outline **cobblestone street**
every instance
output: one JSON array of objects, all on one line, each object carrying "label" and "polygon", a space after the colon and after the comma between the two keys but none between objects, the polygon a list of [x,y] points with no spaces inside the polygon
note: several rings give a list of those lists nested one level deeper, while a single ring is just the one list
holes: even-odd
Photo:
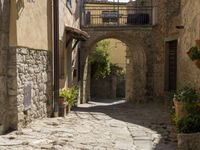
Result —
[{"label": "cobblestone street", "polygon": [[7,135],[0,136],[0,150],[37,150],[41,149],[58,150],[74,150],[78,149],[85,150],[89,149],[92,150],[105,150],[103,149],[112,150],[176,150],[176,135],[173,130],[173,126],[171,126],[168,112],[169,108],[164,104],[149,103],[143,104],[136,104],[124,103],[124,100],[116,101],[106,100],[108,101],[94,102],[95,101],[82,105],[74,110],[65,118],[47,118],[35,121],[26,128],[21,131],[13,132]]}]

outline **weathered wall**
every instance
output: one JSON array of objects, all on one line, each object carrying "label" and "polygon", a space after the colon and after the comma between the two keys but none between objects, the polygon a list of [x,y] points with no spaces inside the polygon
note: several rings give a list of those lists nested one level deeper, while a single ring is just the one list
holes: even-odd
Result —
[{"label": "weathered wall", "polygon": [[108,39],[109,43],[110,41],[109,47],[109,51],[111,62],[111,63],[116,64],[120,67],[122,67],[124,70],[126,66],[126,44],[116,39]]},{"label": "weathered wall", "polygon": [[[77,1],[73,0],[71,6],[67,4],[67,1],[65,0],[61,0],[59,6],[60,13],[59,16],[59,30],[60,36],[59,34],[60,44],[60,88],[73,86],[71,85],[75,84],[76,86],[77,82],[77,77],[74,78],[73,75],[74,70],[77,71],[77,47],[72,51],[72,46],[74,43],[74,39],[72,42],[68,43],[68,47],[66,47],[66,44],[69,39],[70,34],[66,32],[65,27],[68,26],[76,28],[80,28],[80,1]],[[77,74],[79,72],[76,72],[76,73]]]},{"label": "weathered wall", "polygon": [[[196,39],[200,39],[200,19],[199,15],[200,11],[198,8],[200,7],[200,3],[199,1],[191,0],[192,1],[182,0],[172,1],[168,0],[158,1],[157,4],[159,13],[158,14],[158,21],[159,23],[154,33],[156,38],[158,50],[163,53],[161,58],[162,60],[165,56],[164,57],[165,51],[165,42],[173,40],[178,40],[177,61],[177,88],[181,88],[185,86],[191,86],[197,88],[199,88],[200,80],[199,75],[199,71],[200,71],[190,59],[187,55],[187,51],[193,46],[195,46],[195,41]],[[179,25],[183,25],[185,29],[177,29],[176,26],[181,26]]]},{"label": "weathered wall", "polygon": [[87,66],[88,62],[86,61],[89,55],[93,49],[93,46],[99,41],[103,39],[111,38],[115,38],[125,43],[128,47],[127,52],[127,59],[128,59],[126,67],[127,72],[126,77],[126,99],[134,101],[143,101],[147,98],[152,98],[153,95],[158,95],[162,94],[157,92],[159,91],[154,90],[154,84],[159,84],[155,78],[154,80],[154,75],[152,71],[155,64],[154,63],[153,57],[155,57],[153,50],[155,49],[152,31],[152,27],[148,28],[125,28],[120,30],[109,28],[100,28],[95,30],[91,29],[85,29],[91,37],[87,42],[82,45],[83,52],[82,57],[82,62],[83,66],[82,67],[83,85],[82,102],[85,102],[90,99],[89,95],[87,94],[90,87],[90,83],[89,74]]},{"label": "weathered wall", "polygon": [[75,0],[72,1],[72,5],[71,7],[67,5],[67,1],[65,0],[61,0],[60,3],[59,8],[60,12],[59,16],[60,22],[59,20],[60,26],[59,25],[60,35],[60,40],[63,40],[63,37],[66,32],[65,31],[65,25],[67,25],[73,27],[79,28],[80,26],[80,2],[79,2]]},{"label": "weathered wall", "polygon": [[179,0],[175,1],[165,0],[161,0],[163,1],[154,1],[153,4],[156,11],[155,19],[158,25],[154,26],[152,31],[154,47],[152,53],[153,54],[151,58],[153,62],[152,68],[153,69],[146,73],[149,74],[153,74],[153,78],[147,82],[151,83],[153,88],[148,92],[157,91],[153,93],[155,97],[159,97],[163,95],[164,94],[165,80],[165,41],[167,41],[171,39],[173,40],[177,38],[178,36],[178,32],[176,28],[176,25],[180,25],[179,24],[180,17],[178,16],[179,12]]},{"label": "weathered wall", "polygon": [[[10,114],[10,118],[12,118],[12,124],[15,125],[18,129],[25,126],[33,120],[39,118],[47,116],[47,100],[51,98],[51,90],[48,84],[51,84],[51,79],[48,77],[51,77],[51,64],[48,51],[44,50],[36,50],[27,48],[17,47],[12,47],[9,51],[9,56],[12,61],[9,61],[8,68],[9,66],[8,73],[9,71],[8,78],[8,89],[9,99],[12,103],[9,108],[14,111],[15,109],[15,115]],[[25,93],[27,85],[31,85],[31,89],[28,98],[31,101],[29,110],[25,110],[24,99],[25,101]]]},{"label": "weathered wall", "polygon": [[51,21],[49,21],[51,18],[51,14],[49,11],[50,7],[51,9],[50,1],[46,0],[38,1],[28,1],[16,0],[12,0],[11,3],[11,7],[12,7],[11,11],[12,17],[11,15],[10,36],[10,45],[15,46],[22,46],[37,49],[51,50],[51,48],[49,44],[49,38],[51,35],[51,30],[48,29],[51,28]]},{"label": "weathered wall", "polygon": [[[182,24],[180,14],[180,10],[181,10],[184,11],[185,7],[184,1],[182,1],[182,8],[180,9],[180,0],[175,1],[165,0],[160,1],[153,1],[153,6],[154,10],[153,14],[155,18],[152,20],[156,20],[157,24],[150,29],[149,34],[145,33],[147,28],[140,28],[140,33],[136,34],[133,32],[138,28],[136,27],[129,28],[124,29],[132,33],[132,35],[125,33],[121,33],[125,36],[122,38],[122,42],[124,39],[129,49],[127,52],[127,59],[129,59],[129,63],[126,68],[129,73],[125,77],[130,80],[126,82],[126,95],[127,99],[136,99],[132,96],[138,97],[143,94],[151,99],[155,99],[160,97],[164,95],[165,79],[165,41],[173,40],[178,38],[181,33],[180,30],[176,30],[176,26]],[[185,85],[189,84],[187,83],[189,77],[192,81],[197,80],[197,78],[191,78],[198,75],[196,74],[190,75],[187,73],[191,72],[191,66],[185,67],[188,64],[181,60],[181,57],[186,57],[186,52],[178,50],[178,87],[183,86],[181,81],[183,78],[187,78],[184,84]],[[194,21],[199,19],[194,19],[195,17],[190,18],[188,17],[193,16],[199,11],[195,11],[195,9],[191,9],[189,15],[186,9],[184,16],[185,15],[189,18],[185,18],[185,22],[188,20]],[[94,31],[91,30],[92,38],[107,37],[106,32],[102,33],[102,35],[99,35],[99,30],[97,27]],[[114,34],[119,40],[120,36],[114,31],[108,28],[104,28],[104,30],[110,30],[112,37]],[[144,53],[137,53],[139,52],[134,50],[142,48],[145,52],[145,56]],[[188,42],[182,44],[179,43],[179,49],[188,49],[180,45],[184,45]],[[179,41],[185,41],[184,39],[179,38]],[[139,46],[134,42],[135,41],[141,45]],[[143,65],[145,61],[148,65]],[[140,85],[145,84],[145,88]],[[197,26],[199,23],[193,23]],[[197,1],[194,5],[198,5]],[[190,6],[185,6],[189,9]],[[193,37],[195,35],[188,35]],[[192,32],[198,35],[198,33]],[[137,90],[139,89],[145,89],[143,90]],[[189,2],[188,3],[185,5],[189,5]],[[135,66],[133,65],[139,63]],[[119,29],[123,30],[123,28]],[[90,41],[94,41],[93,39]],[[113,29],[114,30],[118,29]]]},{"label": "weathered wall", "polygon": [[181,24],[184,25],[184,29],[180,30],[178,54],[178,87],[180,88],[186,86],[191,86],[199,89],[200,81],[200,76],[199,78],[200,71],[186,54],[189,49],[193,46],[195,46],[195,41],[196,39],[200,39],[200,15],[199,17],[200,11],[200,1],[193,0],[189,1],[185,0],[181,0]]},{"label": "weathered wall", "polygon": [[[42,1],[35,1],[35,4],[31,1],[11,0],[13,1],[5,0],[7,1],[1,0],[0,3],[0,64],[0,78],[1,82],[0,95],[0,116],[3,116],[0,120],[0,134],[23,127],[35,119],[47,116],[47,109],[52,99],[52,65],[51,50],[52,40],[51,38],[52,30],[51,26],[52,18],[51,2],[46,0]],[[29,110],[25,111],[24,107],[25,87],[28,83],[31,85],[31,96],[27,98],[32,102]]]},{"label": "weathered wall", "polygon": [[9,48],[9,14],[10,8],[9,10],[10,2],[7,0],[1,0],[0,3],[0,84],[1,82],[0,87],[0,134],[1,134],[8,130],[9,126],[10,119],[8,116],[7,110],[9,110],[8,103],[9,103],[7,97],[7,85],[6,81],[7,77],[7,69],[6,71],[7,65],[7,51]]},{"label": "weathered wall", "polygon": [[117,80],[117,77],[113,75],[111,75],[105,78],[93,79],[91,79],[91,98],[95,98],[108,99],[115,99],[116,97]]}]

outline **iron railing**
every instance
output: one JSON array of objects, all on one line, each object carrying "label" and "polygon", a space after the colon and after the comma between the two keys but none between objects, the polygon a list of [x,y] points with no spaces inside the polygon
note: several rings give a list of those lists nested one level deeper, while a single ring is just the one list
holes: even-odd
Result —
[{"label": "iron railing", "polygon": [[141,6],[140,4],[139,6],[133,5],[133,6],[123,3],[112,3],[114,4],[107,3],[109,4],[101,3],[92,3],[88,2],[83,5],[82,18],[82,26],[87,27],[97,27],[101,26],[105,27],[110,26],[141,26],[152,25],[153,23],[153,7],[150,5]]}]

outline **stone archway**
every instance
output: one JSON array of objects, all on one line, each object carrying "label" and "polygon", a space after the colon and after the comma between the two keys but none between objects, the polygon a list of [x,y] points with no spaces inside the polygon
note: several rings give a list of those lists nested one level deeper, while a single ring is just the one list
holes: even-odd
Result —
[{"label": "stone archway", "polygon": [[147,82],[152,76],[151,72],[147,70],[151,70],[151,61],[152,61],[150,53],[151,51],[151,46],[148,44],[152,43],[149,39],[148,37],[150,36],[151,30],[146,29],[144,32],[144,28],[141,32],[141,30],[137,30],[113,31],[103,31],[101,30],[97,31],[95,30],[87,31],[90,35],[91,36],[89,40],[84,43],[82,43],[82,51],[84,52],[82,55],[82,65],[83,63],[82,70],[82,81],[83,81],[81,85],[82,88],[81,93],[81,100],[83,104],[89,100],[90,100],[90,78],[88,74],[90,73],[88,62],[88,57],[92,50],[92,47],[98,42],[104,39],[113,38],[117,39],[121,41],[126,44],[128,48],[127,51],[127,59],[129,60],[127,66],[126,71],[127,69],[126,82],[126,100],[131,101],[142,101],[146,100],[146,96],[148,96],[148,88],[152,89],[151,85]]}]

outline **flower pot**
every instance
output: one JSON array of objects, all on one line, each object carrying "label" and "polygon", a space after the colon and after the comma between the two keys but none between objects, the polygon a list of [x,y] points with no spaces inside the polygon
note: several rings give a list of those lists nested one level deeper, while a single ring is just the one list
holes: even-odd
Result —
[{"label": "flower pot", "polygon": [[200,133],[191,133],[189,134],[178,134],[177,138],[178,140],[178,150],[200,150]]},{"label": "flower pot", "polygon": [[196,60],[195,63],[195,64],[200,70],[200,60]]},{"label": "flower pot", "polygon": [[199,50],[200,48],[200,40],[198,38],[196,41],[196,45]]},{"label": "flower pot", "polygon": [[184,103],[182,102],[176,101],[178,100],[173,99],[174,104],[175,108],[175,113],[177,118],[179,118],[179,119],[184,117],[187,116],[187,112],[185,110],[184,112],[183,106],[184,108]]},{"label": "flower pot", "polygon": [[61,104],[63,105],[59,105],[59,117],[65,117],[66,115],[66,103]]},{"label": "flower pot", "polygon": [[65,97],[59,97],[59,105],[63,105],[65,101],[64,98]]},{"label": "flower pot", "polygon": [[68,104],[66,107],[66,112],[68,115],[71,111],[71,108]]}]

